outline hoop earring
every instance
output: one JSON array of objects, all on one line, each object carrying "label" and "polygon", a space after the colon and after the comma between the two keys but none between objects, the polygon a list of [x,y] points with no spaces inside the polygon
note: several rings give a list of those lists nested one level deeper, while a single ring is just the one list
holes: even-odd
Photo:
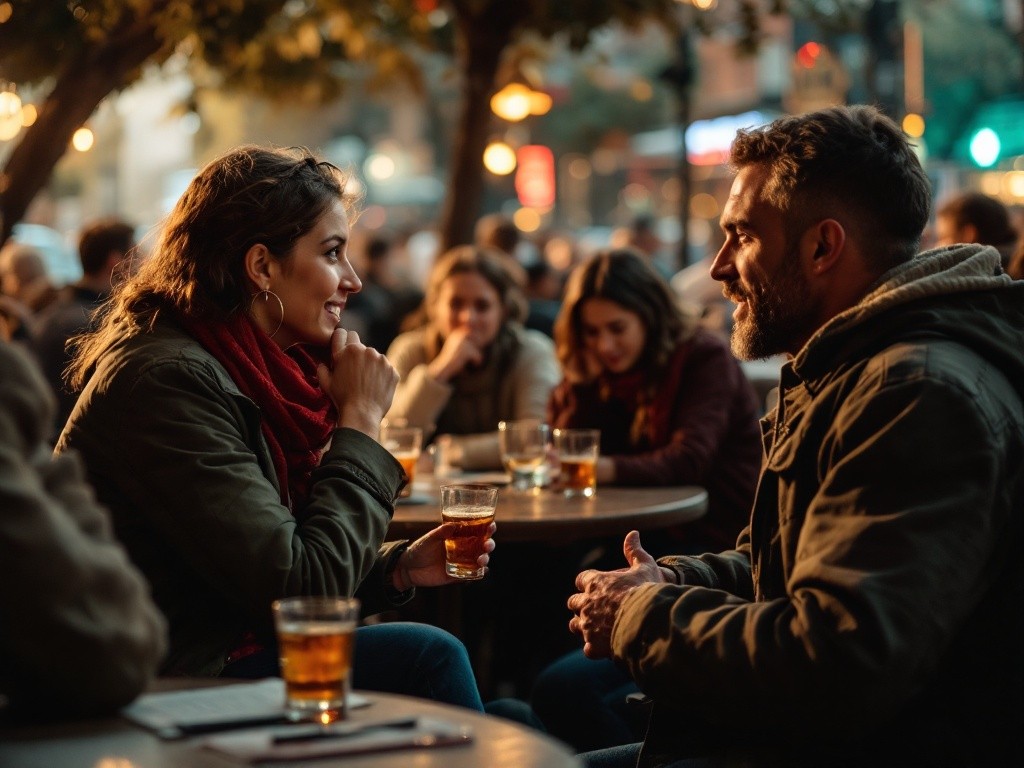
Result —
[{"label": "hoop earring", "polygon": [[281,328],[283,324],[285,310],[282,301],[278,295],[272,291],[265,289],[253,295],[250,303],[249,312],[251,316],[253,313],[253,307],[258,297],[262,296],[264,303],[268,302],[272,296],[277,301],[279,308],[281,317],[277,326],[273,332],[268,336],[272,339]]}]

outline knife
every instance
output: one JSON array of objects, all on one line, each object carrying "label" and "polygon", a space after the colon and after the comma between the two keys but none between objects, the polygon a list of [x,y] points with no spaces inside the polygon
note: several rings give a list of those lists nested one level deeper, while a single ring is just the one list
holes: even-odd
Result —
[{"label": "knife", "polygon": [[286,733],[280,733],[273,736],[272,743],[277,744],[282,744],[307,741],[328,738],[343,738],[357,736],[379,729],[411,729],[419,726],[419,717],[404,717],[395,719],[362,723],[346,723],[310,728],[295,729]]}]

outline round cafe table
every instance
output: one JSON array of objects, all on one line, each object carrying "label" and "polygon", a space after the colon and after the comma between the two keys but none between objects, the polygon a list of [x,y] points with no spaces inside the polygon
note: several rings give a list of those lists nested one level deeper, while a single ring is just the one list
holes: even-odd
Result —
[{"label": "round cafe table", "polygon": [[690,522],[702,516],[707,510],[707,493],[703,488],[692,486],[662,487],[631,487],[599,486],[596,495],[590,498],[565,498],[561,492],[544,489],[531,493],[517,492],[508,487],[508,475],[497,473],[467,473],[438,480],[431,475],[417,475],[410,498],[399,500],[388,533],[390,538],[415,538],[440,524],[439,488],[441,484],[476,483],[494,484],[499,486],[496,516],[501,542],[542,541],[552,543],[607,536],[623,536],[631,530],[655,529]]},{"label": "round cafe table", "polygon": [[[580,763],[567,746],[546,735],[510,721],[435,702],[391,694],[362,692],[371,705],[351,712],[353,723],[406,717],[429,718],[464,727],[471,737],[466,744],[339,756],[273,763],[277,765],[358,768],[478,768],[579,768]],[[30,725],[6,721],[0,708],[0,767],[5,768],[231,768],[246,764],[205,746],[207,737],[196,736],[174,740],[163,740],[145,729],[117,716],[50,724]],[[172,680],[157,681],[156,690],[223,685],[230,681]]]}]

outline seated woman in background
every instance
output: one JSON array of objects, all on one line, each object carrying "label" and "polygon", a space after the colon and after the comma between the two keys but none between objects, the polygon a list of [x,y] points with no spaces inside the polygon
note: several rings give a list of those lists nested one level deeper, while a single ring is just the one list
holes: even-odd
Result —
[{"label": "seated woman in background", "polygon": [[447,252],[436,262],[429,276],[424,305],[427,325],[396,337],[387,354],[401,378],[387,420],[424,429],[425,437],[446,442],[446,462],[462,469],[493,469],[501,466],[497,427],[499,421],[544,417],[548,396],[561,376],[552,343],[543,333],[522,328],[521,322],[526,314],[526,299],[502,253],[464,245]]},{"label": "seated woman in background", "polygon": [[556,351],[567,376],[552,393],[548,416],[550,426],[601,429],[600,457],[596,467],[598,484],[637,485],[701,485],[709,492],[708,514],[685,527],[686,540],[695,548],[731,547],[748,519],[762,452],[756,395],[726,343],[683,314],[667,284],[636,251],[621,249],[602,253],[576,268],[568,280],[564,302],[555,326]]},{"label": "seated woman in background", "polygon": [[[169,622],[170,648],[161,670],[166,675],[254,677],[278,673],[270,603],[286,595],[359,595],[366,606],[399,603],[411,597],[413,587],[445,584],[443,530],[438,528],[416,541],[382,544],[405,473],[377,440],[380,421],[392,398],[398,376],[384,357],[338,326],[347,297],[362,287],[346,256],[351,202],[344,194],[346,179],[337,168],[300,150],[280,151],[247,145],[214,160],[194,178],[165,223],[155,251],[136,274],[116,288],[95,331],[80,338],[71,370],[73,382],[85,386],[55,451],[80,450],[99,499],[111,509],[115,531],[152,586],[153,596]],[[354,686],[418,695],[480,709],[479,696],[462,643],[438,629],[412,624],[382,624],[358,628]]]},{"label": "seated woman in background", "polygon": [[[563,306],[555,325],[555,342],[566,377],[552,394],[549,413],[551,426],[601,429],[601,455],[596,466],[598,485],[700,485],[708,491],[707,515],[668,533],[679,539],[669,546],[697,553],[732,546],[749,519],[762,452],[757,403],[752,387],[723,339],[682,314],[666,281],[640,255],[628,248],[601,253],[570,273]],[[626,695],[639,691],[630,676],[609,660],[591,661],[579,649],[550,664],[535,680],[530,705],[548,731],[583,752],[642,739],[647,708],[627,704]],[[501,700],[488,705],[489,712],[517,717],[515,706]],[[644,541],[657,542],[651,549],[666,549],[668,536],[652,532]],[[618,540],[607,545],[614,568],[622,564]]]}]

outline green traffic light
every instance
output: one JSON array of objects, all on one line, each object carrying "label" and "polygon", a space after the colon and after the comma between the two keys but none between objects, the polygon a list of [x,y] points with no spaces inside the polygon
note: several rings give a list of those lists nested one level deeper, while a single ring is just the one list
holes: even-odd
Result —
[{"label": "green traffic light", "polygon": [[974,133],[970,141],[969,150],[972,159],[977,165],[986,168],[993,166],[999,158],[1001,150],[1001,143],[998,134],[990,128],[982,128]]}]

